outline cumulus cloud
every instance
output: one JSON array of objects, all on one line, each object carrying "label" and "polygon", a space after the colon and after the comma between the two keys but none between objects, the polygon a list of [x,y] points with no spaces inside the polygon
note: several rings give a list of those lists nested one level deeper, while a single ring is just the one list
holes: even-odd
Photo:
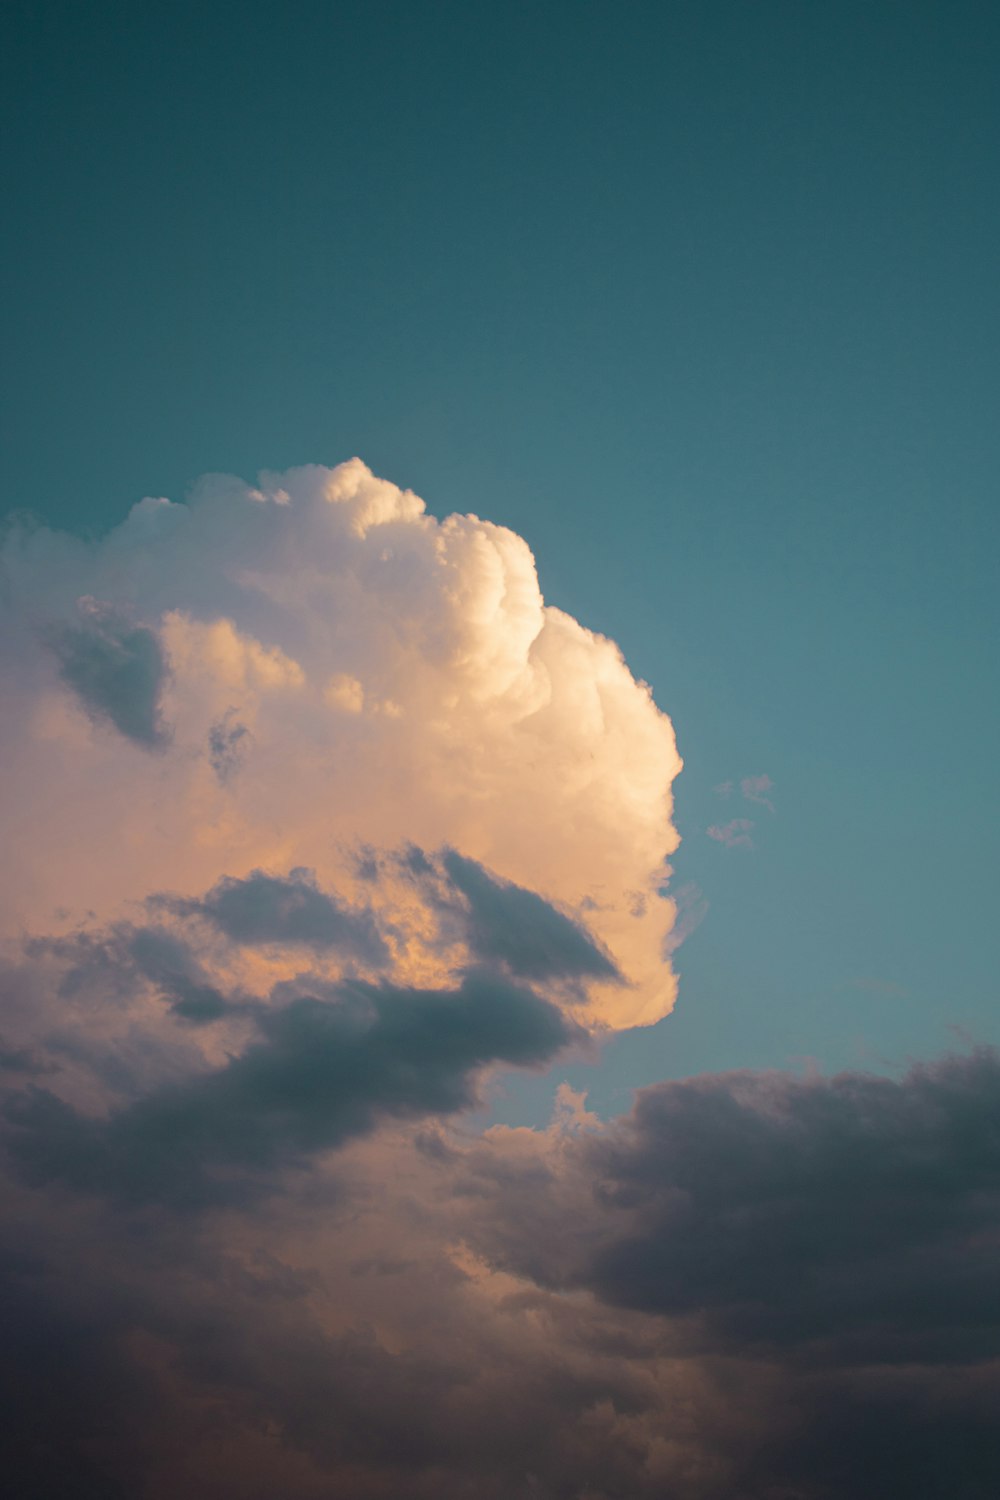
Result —
[{"label": "cumulus cloud", "polygon": [[670,819],[670,787],[680,767],[670,723],[628,671],[617,648],[542,599],[531,553],[521,537],[473,516],[430,517],[418,497],[376,477],[354,459],[334,469],[303,467],[249,486],[223,475],[202,480],[186,505],[145,499],[111,535],[95,543],[14,527],[3,548],[6,628],[0,666],[8,712],[0,730],[10,801],[20,812],[8,829],[2,893],[8,931],[114,918],[155,889],[193,900],[214,887],[232,908],[236,890],[218,884],[308,867],[343,906],[355,900],[356,849],[449,848],[493,873],[489,919],[481,889],[467,931],[479,945],[500,942],[501,914],[533,892],[566,918],[561,937],[585,925],[595,957],[576,951],[593,1025],[654,1022],[672,1007],[676,985],[665,954],[675,911],[663,888],[676,838]]},{"label": "cumulus cloud", "polygon": [[[556,1286],[587,1286],[608,1303],[698,1322],[688,1333],[706,1349],[768,1353],[787,1351],[822,1365],[981,1357],[995,1349],[1000,1338],[1000,1303],[991,1292],[994,1235],[1000,1226],[1000,1056],[985,1050],[915,1067],[902,1080],[859,1074],[802,1078],[780,1073],[732,1073],[667,1082],[641,1091],[632,1113],[550,1157],[545,1139],[536,1135],[534,1170],[503,1168],[505,1208],[489,1223],[501,1262]],[[530,1247],[507,1227],[531,1217],[530,1197],[539,1191],[539,1164],[588,1205],[561,1236],[543,1235]],[[484,1155],[472,1169],[494,1170]]]},{"label": "cumulus cloud", "polygon": [[[730,1379],[760,1379],[762,1404],[754,1410],[755,1451],[741,1459],[735,1431],[721,1442],[738,1469],[677,1490],[679,1494],[825,1497],[920,1492],[922,1468],[930,1464],[930,1494],[950,1472],[950,1491],[974,1497],[996,1482],[1000,1470],[989,1450],[989,1404],[1000,1395],[1000,1304],[995,1291],[994,1249],[1000,1226],[1000,1056],[986,1049],[916,1067],[900,1080],[857,1074],[803,1078],[774,1073],[738,1073],[665,1083],[641,1091],[629,1116],[578,1135],[500,1130],[446,1169],[468,1179],[459,1200],[474,1205],[463,1217],[468,1240],[497,1276],[512,1276],[561,1295],[589,1293],[602,1304],[651,1317],[693,1374],[726,1365]],[[895,1445],[901,1441],[911,1450],[902,1465]]]}]

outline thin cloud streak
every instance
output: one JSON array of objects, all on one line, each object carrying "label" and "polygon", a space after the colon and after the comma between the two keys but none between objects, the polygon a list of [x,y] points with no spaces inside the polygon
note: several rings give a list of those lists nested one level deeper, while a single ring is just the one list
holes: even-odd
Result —
[{"label": "thin cloud streak", "polygon": [[740,788],[744,799],[762,806],[773,814],[776,810],[769,794],[773,789],[774,783],[766,773],[742,778],[740,782]]}]

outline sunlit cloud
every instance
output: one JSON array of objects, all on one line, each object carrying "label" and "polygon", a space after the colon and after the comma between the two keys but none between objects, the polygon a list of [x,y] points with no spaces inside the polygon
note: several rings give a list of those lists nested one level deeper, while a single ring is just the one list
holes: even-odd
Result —
[{"label": "sunlit cloud", "polygon": [[430,517],[420,499],[352,461],[336,468],[304,467],[248,485],[222,475],[200,481],[187,505],[144,499],[117,530],[98,543],[16,527],[4,545],[6,644],[0,664],[8,711],[0,731],[11,806],[2,889],[8,931],[67,929],[93,914],[106,923],[154,891],[233,904],[225,880],[286,880],[294,868],[308,868],[331,899],[350,905],[357,897],[356,849],[443,848],[489,872],[495,927],[503,900],[528,910],[532,893],[586,931],[600,958],[586,974],[588,1018],[614,1027],[656,1021],[672,1007],[677,985],[665,956],[675,912],[664,887],[677,837],[671,822],[671,784],[680,767],[671,724],[610,642],[543,601],[531,552],[515,533],[472,516]]}]

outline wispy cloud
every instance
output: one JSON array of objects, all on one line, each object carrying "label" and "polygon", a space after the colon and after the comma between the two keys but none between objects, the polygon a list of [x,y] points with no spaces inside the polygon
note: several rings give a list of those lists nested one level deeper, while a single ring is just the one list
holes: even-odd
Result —
[{"label": "wispy cloud", "polygon": [[864,993],[887,998],[908,998],[910,991],[896,982],[869,976],[858,976],[851,978],[848,982],[851,988],[858,990]]},{"label": "wispy cloud", "polygon": [[753,821],[743,818],[738,818],[721,825],[712,825],[706,830],[708,837],[729,848],[753,848],[751,833],[755,826]]},{"label": "wispy cloud", "polygon": [[734,778],[726,779],[713,787],[714,794],[724,799],[730,798],[738,787],[743,799],[765,808],[773,814],[776,810],[770,794],[774,788],[774,783],[769,775],[764,773],[740,777],[738,781]]},{"label": "wispy cloud", "polygon": [[741,778],[740,787],[744,799],[762,806],[773,814],[775,810],[770,794],[775,784],[766,773]]}]

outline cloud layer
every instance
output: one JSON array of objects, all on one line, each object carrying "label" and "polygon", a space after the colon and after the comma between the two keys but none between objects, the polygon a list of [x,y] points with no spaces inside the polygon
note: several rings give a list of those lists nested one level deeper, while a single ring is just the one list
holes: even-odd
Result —
[{"label": "cloud layer", "polygon": [[[411,1500],[663,1500],[882,1499],[887,1493],[977,1500],[996,1489],[995,1408],[1000,1393],[995,1248],[1000,1228],[1000,1061],[989,1051],[924,1067],[897,1081],[848,1074],[831,1080],[736,1074],[660,1085],[641,1093],[631,1114],[604,1126],[569,1095],[549,1131],[495,1129],[477,1140],[426,1116],[453,1104],[437,1047],[420,1096],[421,1122],[360,1137],[340,1132],[336,1105],[314,1081],[370,1047],[386,1064],[364,1074],[385,1081],[402,1058],[385,1034],[344,1050],[315,1008],[290,1006],[215,1097],[216,1084],[191,1085],[192,1114],[164,1134],[162,1095],[104,1126],[104,1164],[146,1169],[116,1186],[94,1179],[90,1139],[46,1186],[14,1148],[0,1258],[6,1336],[0,1354],[6,1467],[22,1496],[167,1496],[183,1486],[210,1500],[313,1500],[332,1494]],[[174,1193],[195,1128],[207,1127],[210,1097],[213,1126],[196,1145],[198,1172],[233,1171],[233,1144],[271,1172],[255,1194],[216,1192],[192,1204]],[[523,1036],[529,1051],[539,1048],[537,1016],[529,1002]],[[452,1058],[470,1055],[466,1010]],[[375,1030],[403,1015],[389,996]],[[419,999],[407,1025],[426,1026],[426,1004]],[[337,1140],[334,1155],[308,1155]]]}]

